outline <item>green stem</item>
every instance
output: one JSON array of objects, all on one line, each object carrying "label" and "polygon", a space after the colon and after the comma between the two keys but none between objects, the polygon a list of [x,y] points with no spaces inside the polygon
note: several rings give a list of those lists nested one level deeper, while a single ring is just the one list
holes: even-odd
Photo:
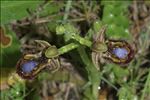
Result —
[{"label": "green stem", "polygon": [[69,44],[64,46],[58,49],[59,55],[63,54],[72,50],[78,47],[80,45],[75,43],[71,43]]},{"label": "green stem", "polygon": [[101,76],[101,80],[105,81],[108,85],[112,87],[117,91],[118,91],[118,88],[107,80],[107,79]]},{"label": "green stem", "polygon": [[79,42],[80,44],[90,47],[92,46],[92,42],[84,38],[83,38],[77,34],[73,34],[72,39],[73,39]]},{"label": "green stem", "polygon": [[90,83],[91,81],[92,88],[91,86],[92,90],[92,94],[91,92],[93,99],[93,100],[97,100],[98,94],[98,87],[100,84],[99,72],[98,72],[96,68],[91,61],[86,53],[84,48],[83,47],[79,47],[81,48],[78,48],[78,51],[81,57],[81,58],[86,66],[86,70],[88,71],[89,78],[88,76]]},{"label": "green stem", "polygon": [[[144,100],[144,98],[147,90],[147,92],[149,91],[150,92],[149,88],[150,90],[150,69],[149,72],[146,82],[144,86],[144,88],[142,92],[143,92],[140,100]],[[148,93],[146,94],[150,94],[150,93]]]},{"label": "green stem", "polygon": [[65,14],[63,18],[64,22],[65,20],[65,23],[68,17],[70,8],[71,8],[71,4],[72,0],[68,0],[66,6],[65,10]]},{"label": "green stem", "polygon": [[[79,45],[79,44],[75,43],[71,43],[58,49],[59,55],[63,54],[72,50],[80,46]],[[77,41],[81,44],[86,46],[91,47],[92,46],[92,42],[91,41],[81,37],[79,35],[75,34],[72,36],[72,40],[73,39]]]}]

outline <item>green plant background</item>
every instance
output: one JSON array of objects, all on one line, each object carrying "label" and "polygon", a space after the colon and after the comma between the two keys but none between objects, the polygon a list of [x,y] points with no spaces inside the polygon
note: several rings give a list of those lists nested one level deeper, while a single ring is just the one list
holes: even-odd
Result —
[{"label": "green plant background", "polygon": [[[127,68],[123,68],[119,65],[108,63],[102,67],[104,68],[101,72],[97,71],[91,60],[90,56],[91,50],[90,52],[91,42],[94,34],[95,34],[100,30],[103,25],[107,25],[107,29],[106,34],[107,37],[113,39],[121,39],[131,41],[133,41],[133,37],[129,30],[130,25],[132,24],[130,20],[127,15],[129,15],[128,8],[130,4],[131,6],[132,1],[112,1],[108,2],[103,0],[98,4],[94,3],[97,1],[93,1],[91,5],[92,5],[91,9],[98,6],[102,6],[102,15],[97,14],[98,18],[93,21],[89,21],[88,17],[83,20],[88,20],[89,28],[82,36],[81,30],[75,26],[77,26],[78,22],[71,22],[69,18],[69,9],[72,9],[73,5],[76,4],[74,1],[69,0],[65,2],[53,3],[50,1],[37,15],[44,18],[44,17],[56,15],[50,19],[47,23],[48,28],[52,35],[52,37],[47,41],[53,43],[59,48],[59,52],[65,57],[68,56],[76,63],[75,68],[79,69],[81,65],[82,69],[86,74],[83,75],[86,80],[85,82],[79,81],[82,85],[82,89],[85,86],[82,98],[84,100],[96,100],[99,90],[97,89],[102,82],[105,82],[109,86],[116,90],[117,92],[116,94],[119,100],[128,100],[139,99],[144,100],[146,95],[150,94],[150,66],[144,66],[148,69],[142,69],[140,67],[142,62],[145,61],[145,54],[150,42],[149,43],[150,38],[149,35],[150,31],[150,26],[147,25],[148,27],[147,31],[143,32],[140,32],[140,38],[143,44],[138,44],[143,53],[143,55],[137,54],[136,58],[129,64]],[[7,1],[2,0],[1,3],[1,20],[0,20],[2,28],[5,30],[4,34],[11,36],[12,41],[10,46],[4,48],[1,44],[0,50],[1,48],[1,57],[0,61],[1,73],[1,83],[6,82],[10,73],[15,71],[15,66],[18,60],[21,56],[21,52],[20,48],[21,44],[17,36],[14,31],[12,31],[11,27],[11,23],[16,20],[20,20],[26,17],[32,16],[27,12],[27,8],[32,12],[36,11],[38,6],[44,2],[37,0],[33,1]],[[56,73],[56,77],[51,78],[53,76],[46,73],[41,73],[36,80],[31,84],[35,84],[34,88],[28,89],[25,83],[21,83],[19,82],[14,85],[10,88],[3,91],[1,91],[1,96],[2,100],[8,100],[12,98],[16,100],[22,100],[28,98],[36,100],[42,99],[38,93],[38,86],[40,85],[40,81],[49,79],[52,81],[57,80],[68,80],[66,73],[63,77],[63,79],[59,77],[62,76]],[[80,6],[86,15],[88,7],[86,1],[82,1]],[[142,88],[137,95],[137,86],[142,84]],[[58,15],[61,10],[63,6],[65,10],[63,15]],[[146,80],[143,83],[140,83],[141,79],[142,78]],[[119,84],[119,89],[115,84]],[[130,80],[126,80],[127,77],[132,77],[128,79]],[[140,74],[141,70],[145,71]],[[81,20],[78,18],[75,20]],[[74,38],[71,37],[74,35]]]}]

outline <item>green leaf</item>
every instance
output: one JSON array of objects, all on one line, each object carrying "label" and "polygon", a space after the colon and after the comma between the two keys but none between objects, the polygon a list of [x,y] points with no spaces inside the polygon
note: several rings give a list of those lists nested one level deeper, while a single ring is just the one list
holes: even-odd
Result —
[{"label": "green leaf", "polygon": [[4,25],[6,26],[1,27],[2,33],[0,33],[4,35],[4,36],[0,38],[2,38],[0,46],[1,52],[1,54],[0,52],[2,58],[0,60],[0,65],[3,67],[13,67],[15,66],[18,59],[19,59],[20,53],[20,45],[19,41],[16,36],[15,33],[14,33],[10,30],[8,26]]},{"label": "green leaf", "polygon": [[123,86],[119,89],[118,94],[119,100],[137,100],[137,96],[135,95],[133,91],[135,91],[131,89],[133,88],[128,86]]},{"label": "green leaf", "polygon": [[121,26],[119,26],[115,24],[111,24],[109,25],[108,26],[108,27],[106,31],[106,35],[110,37],[110,38],[119,39],[126,39],[130,38],[130,34],[129,33],[128,28],[125,28]]},{"label": "green leaf", "polygon": [[64,25],[58,26],[57,25],[56,32],[58,33],[55,33],[59,35],[64,34],[64,37],[65,41],[69,41],[72,37],[73,35],[79,33],[78,29],[73,26],[73,25],[69,23]]},{"label": "green leaf", "polygon": [[14,20],[17,20],[22,18],[28,15],[28,14],[26,10],[27,8],[31,9],[35,9],[41,1],[32,0],[30,1],[21,1],[15,0],[17,1],[1,1],[1,8],[0,6],[1,10],[1,24],[6,24]]},{"label": "green leaf", "polygon": [[[60,9],[63,8],[64,4],[62,3],[61,2],[58,6],[58,4],[54,2],[50,2],[50,1],[43,7],[44,9],[40,12],[40,16],[48,16],[52,14],[59,13]],[[56,17],[61,17],[59,16],[58,16]]]},{"label": "green leaf", "polygon": [[126,82],[126,78],[127,78],[129,74],[129,70],[125,68],[121,68],[121,66],[117,66],[117,64],[114,68],[113,66],[113,71],[116,78],[116,82],[117,81],[120,83],[124,82],[122,83]]},{"label": "green leaf", "polygon": [[129,39],[131,37],[128,30],[129,26],[129,20],[125,14],[126,12],[127,14],[127,8],[130,2],[120,2],[122,1],[114,2],[116,1],[109,2],[105,2],[103,1],[104,6],[105,4],[104,8],[104,12],[102,21],[103,23],[108,25],[108,27],[106,31],[107,36],[115,39]]}]

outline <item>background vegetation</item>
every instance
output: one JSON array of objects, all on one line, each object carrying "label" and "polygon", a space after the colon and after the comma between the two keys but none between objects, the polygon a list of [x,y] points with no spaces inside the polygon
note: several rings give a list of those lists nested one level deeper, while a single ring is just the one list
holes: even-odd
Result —
[{"label": "background vegetation", "polygon": [[[0,44],[1,53],[0,57],[1,77],[1,100],[25,100],[23,99],[31,100],[87,100],[102,100],[106,99],[111,100],[150,100],[150,2],[147,0],[135,1],[114,1],[100,0],[102,1],[94,0],[81,0],[77,1],[71,0],[50,1],[46,0],[41,1],[39,0],[19,1],[13,0],[14,1],[1,0],[1,11]],[[38,39],[44,40],[57,47],[61,52],[60,58],[64,67],[53,73],[45,69],[33,80],[25,80],[19,77],[16,73],[16,64],[22,54],[27,52],[32,49],[39,49],[35,47],[33,42]],[[105,63],[101,65],[101,69],[99,72],[93,64],[91,58],[91,53],[90,44],[94,35],[105,25],[107,25],[106,36],[111,39],[115,39],[126,40],[132,45],[136,44],[135,55],[134,59],[124,68],[120,65],[117,65],[106,61]],[[71,38],[73,34],[75,37]]]}]

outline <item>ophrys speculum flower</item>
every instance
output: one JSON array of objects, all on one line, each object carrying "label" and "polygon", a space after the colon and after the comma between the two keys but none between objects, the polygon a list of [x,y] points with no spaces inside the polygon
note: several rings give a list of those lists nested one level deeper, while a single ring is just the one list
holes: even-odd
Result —
[{"label": "ophrys speculum flower", "polygon": [[124,40],[114,40],[106,39],[105,34],[106,26],[104,26],[96,36],[94,39],[92,49],[93,53],[92,51],[92,58],[93,62],[98,70],[100,69],[99,67],[101,63],[105,62],[105,59],[112,61],[114,63],[122,65],[128,64],[133,58],[134,56],[134,51],[132,47],[131,47],[129,43],[128,43]]},{"label": "ophrys speculum flower", "polygon": [[23,55],[23,57],[21,57],[17,64],[17,73],[23,78],[27,79],[31,79],[35,77],[39,72],[46,68],[50,70],[51,72],[55,72],[56,71],[60,68],[60,64],[58,58],[58,54],[59,56],[57,48],[55,46],[51,46],[48,42],[40,40],[36,40],[36,42],[40,44],[43,48],[43,50],[37,53],[28,53]]}]

